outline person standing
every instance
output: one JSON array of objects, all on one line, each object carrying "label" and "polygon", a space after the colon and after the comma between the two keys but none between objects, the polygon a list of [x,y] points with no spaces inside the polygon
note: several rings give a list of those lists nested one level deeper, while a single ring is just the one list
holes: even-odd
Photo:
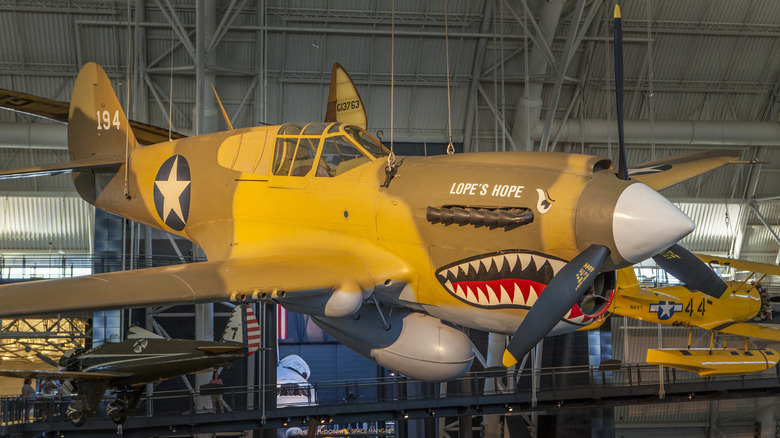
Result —
[{"label": "person standing", "polygon": [[[215,413],[219,408],[220,414],[226,410],[231,412],[232,410],[222,397],[221,388],[218,393],[214,393],[211,395],[212,405]],[[212,377],[208,383],[221,385],[223,384],[222,380],[219,376],[218,371],[213,371]]]},{"label": "person standing", "polygon": [[41,419],[44,420],[52,421],[54,410],[54,401],[57,391],[57,386],[52,380],[44,380],[40,387],[40,393],[42,401],[40,408],[41,408]]},{"label": "person standing", "polygon": [[32,380],[30,377],[24,379],[23,388],[22,386],[21,395],[24,412],[24,421],[29,423],[29,415],[32,408],[37,398],[36,390],[31,386]]}]

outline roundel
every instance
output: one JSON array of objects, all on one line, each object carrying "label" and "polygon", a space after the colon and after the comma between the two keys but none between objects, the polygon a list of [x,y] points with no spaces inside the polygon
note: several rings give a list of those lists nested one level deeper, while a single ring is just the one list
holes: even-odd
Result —
[{"label": "roundel", "polygon": [[141,353],[146,348],[148,344],[148,340],[144,339],[139,339],[134,343],[133,347],[133,351],[137,353]]},{"label": "roundel", "polygon": [[182,155],[174,155],[166,160],[159,169],[155,179],[154,188],[154,201],[157,213],[161,220],[168,226],[174,230],[179,231],[183,230],[187,222],[189,213],[191,194],[190,188],[191,184],[191,177],[188,162]]}]

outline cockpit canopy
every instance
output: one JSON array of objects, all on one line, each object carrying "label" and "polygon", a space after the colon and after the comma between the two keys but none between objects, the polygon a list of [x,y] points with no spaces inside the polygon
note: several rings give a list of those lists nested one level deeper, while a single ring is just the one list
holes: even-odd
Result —
[{"label": "cockpit canopy", "polygon": [[271,171],[276,176],[306,176],[313,172],[315,177],[335,177],[359,166],[390,154],[373,136],[359,127],[342,123],[313,122],[308,124],[290,123],[281,126],[276,136],[274,156]]}]

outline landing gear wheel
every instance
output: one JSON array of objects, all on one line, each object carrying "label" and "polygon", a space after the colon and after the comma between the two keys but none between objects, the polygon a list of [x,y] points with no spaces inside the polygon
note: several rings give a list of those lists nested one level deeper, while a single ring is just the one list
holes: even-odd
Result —
[{"label": "landing gear wheel", "polygon": [[128,416],[128,406],[125,400],[121,399],[115,399],[108,404],[107,409],[107,414],[115,424],[120,425],[125,422]]},{"label": "landing gear wheel", "polygon": [[83,426],[86,422],[89,417],[86,406],[84,402],[80,400],[76,400],[67,407],[66,414],[69,419],[74,426],[79,427]]}]

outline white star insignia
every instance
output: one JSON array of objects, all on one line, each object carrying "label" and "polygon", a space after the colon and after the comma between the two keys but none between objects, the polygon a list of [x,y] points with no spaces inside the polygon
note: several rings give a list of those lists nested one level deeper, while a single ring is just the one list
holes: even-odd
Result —
[{"label": "white star insignia", "polygon": [[176,157],[169,174],[166,180],[155,181],[155,185],[160,191],[164,200],[162,217],[164,222],[172,210],[182,222],[186,222],[183,214],[180,199],[179,199],[184,190],[191,184],[191,181],[178,181],[178,157]]},{"label": "white star insignia", "polygon": [[671,314],[670,313],[674,306],[674,303],[664,302],[661,305],[659,302],[659,307],[661,308],[662,312],[660,316],[661,317],[665,316],[669,316],[670,318]]}]

